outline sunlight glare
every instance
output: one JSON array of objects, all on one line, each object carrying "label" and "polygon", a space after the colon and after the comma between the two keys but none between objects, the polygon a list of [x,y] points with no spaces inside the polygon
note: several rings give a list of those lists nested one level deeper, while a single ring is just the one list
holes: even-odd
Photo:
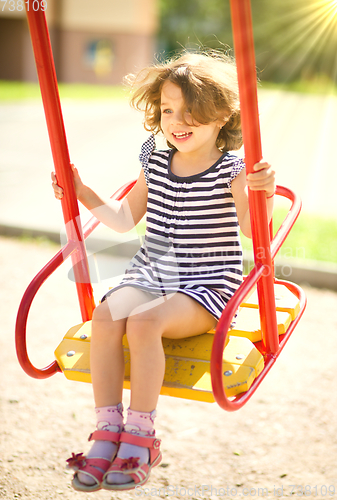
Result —
[{"label": "sunlight glare", "polygon": [[334,16],[337,15],[337,0],[327,0],[327,6],[331,7],[332,12],[330,13]]}]

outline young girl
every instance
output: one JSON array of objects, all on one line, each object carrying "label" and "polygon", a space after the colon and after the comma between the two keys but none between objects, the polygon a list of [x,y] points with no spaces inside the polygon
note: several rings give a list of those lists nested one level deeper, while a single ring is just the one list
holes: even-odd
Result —
[{"label": "young girl", "polygon": [[[107,294],[94,312],[92,324],[91,355],[91,371],[97,419],[97,429],[88,439],[95,441],[87,455],[74,455],[68,462],[76,471],[73,481],[74,489],[92,492],[99,489],[126,490],[146,483],[151,469],[161,461],[160,442],[155,436],[154,425],[157,403],[166,367],[161,337],[176,339],[198,335],[214,328],[226,304],[242,281],[242,253],[239,238],[239,224],[246,237],[251,235],[247,188],[266,191],[269,218],[272,214],[275,185],[274,172],[267,163],[256,163],[253,174],[246,177],[244,162],[228,152],[242,146],[239,102],[235,64],[227,56],[214,52],[205,54],[187,53],[169,62],[144,69],[133,80],[133,106],[145,111],[145,128],[155,134],[162,131],[169,146],[168,150],[156,151],[153,134],[143,145],[140,157],[142,168],[135,186],[121,202],[106,202],[82,182],[77,171],[73,166],[74,183],[78,200],[105,224],[119,232],[129,231],[147,213],[146,241],[132,260],[121,283]],[[124,375],[124,359],[122,338],[126,333],[131,357],[131,398],[126,420],[123,425],[122,391]],[[62,198],[63,191],[52,173],[53,186],[56,198]]]}]

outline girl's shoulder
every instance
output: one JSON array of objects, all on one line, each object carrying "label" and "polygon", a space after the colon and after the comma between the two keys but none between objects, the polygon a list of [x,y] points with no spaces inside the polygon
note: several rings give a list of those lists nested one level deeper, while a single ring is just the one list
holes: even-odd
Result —
[{"label": "girl's shoulder", "polygon": [[219,171],[223,174],[226,179],[226,183],[229,189],[231,189],[231,185],[232,181],[236,178],[245,167],[245,163],[243,159],[236,155],[230,152],[226,152],[222,157],[219,163]]},{"label": "girl's shoulder", "polygon": [[150,165],[154,164],[159,166],[167,166],[170,157],[171,151],[170,149],[166,150],[157,150],[154,136],[153,134],[142,144],[141,151],[139,157],[145,176],[146,184],[149,185],[150,173]]},{"label": "girl's shoulder", "polygon": [[139,159],[142,164],[147,164],[153,155],[158,156],[165,158],[169,158],[170,154],[172,150],[170,149],[164,150],[160,150],[156,149],[155,137],[152,133],[142,145],[141,147],[141,151],[139,155]]}]

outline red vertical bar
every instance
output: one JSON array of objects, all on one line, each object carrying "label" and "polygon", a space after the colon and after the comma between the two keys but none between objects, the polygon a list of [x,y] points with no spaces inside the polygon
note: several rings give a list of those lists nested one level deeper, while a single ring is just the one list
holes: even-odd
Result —
[{"label": "red vertical bar", "polygon": [[56,76],[48,29],[44,12],[40,9],[36,10],[29,8],[26,1],[27,16],[40,86],[55,169],[59,184],[64,188],[64,196],[61,202],[68,240],[77,241],[77,250],[72,256],[72,260],[79,302],[83,321],[90,320],[95,307],[89,273],[89,269],[85,249],[78,207],[70,164],[69,154],[63,120],[59,96]]},{"label": "red vertical bar", "polygon": [[[262,154],[257,93],[257,81],[254,46],[251,9],[250,0],[230,0],[234,45],[238,76],[241,108],[242,131],[245,150],[246,173],[252,173],[254,164],[261,160]],[[279,348],[275,304],[273,277],[273,269],[270,250],[270,243],[265,192],[249,191],[249,204],[251,217],[252,235],[255,263],[261,263],[264,267],[264,272],[258,284],[258,290],[261,325],[264,345],[268,353],[276,353]]]}]

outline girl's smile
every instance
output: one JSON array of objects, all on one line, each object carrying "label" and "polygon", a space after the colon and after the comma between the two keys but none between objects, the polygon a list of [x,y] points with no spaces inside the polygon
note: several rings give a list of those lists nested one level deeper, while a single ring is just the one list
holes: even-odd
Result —
[{"label": "girl's smile", "polygon": [[173,132],[173,135],[177,141],[184,141],[191,137],[192,133],[193,132]]}]

